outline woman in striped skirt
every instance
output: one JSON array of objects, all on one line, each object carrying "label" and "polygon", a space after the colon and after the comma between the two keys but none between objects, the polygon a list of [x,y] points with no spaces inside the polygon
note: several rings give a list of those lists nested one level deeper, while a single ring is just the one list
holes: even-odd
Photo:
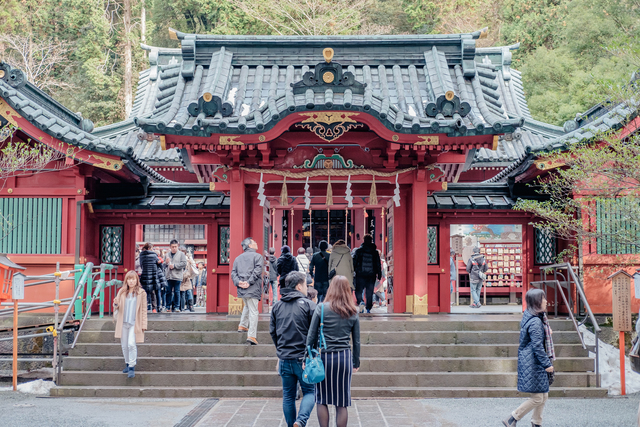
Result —
[{"label": "woman in striped skirt", "polygon": [[[318,305],[313,316],[307,337],[307,345],[316,348],[318,343],[321,318],[321,309],[324,304],[324,314],[323,333],[326,343],[326,349],[322,349],[321,356],[325,369],[325,379],[316,385],[315,391],[318,419],[320,427],[329,427],[329,412],[328,405],[336,405],[336,427],[347,427],[348,413],[347,407],[351,405],[351,387],[352,373],[357,372],[360,365],[360,341],[359,320],[356,306],[353,300],[351,287],[347,278],[343,276],[335,276],[330,284],[323,304]],[[351,338],[353,342],[353,352],[351,348]]]}]

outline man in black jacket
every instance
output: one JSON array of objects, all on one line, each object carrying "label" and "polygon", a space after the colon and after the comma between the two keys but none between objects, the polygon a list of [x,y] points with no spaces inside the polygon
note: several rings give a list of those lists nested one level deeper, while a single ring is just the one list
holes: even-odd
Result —
[{"label": "man in black jacket", "polygon": [[363,289],[366,293],[366,312],[370,313],[373,303],[373,292],[376,279],[381,280],[381,261],[375,243],[374,245],[372,235],[366,234],[363,239],[363,243],[356,251],[354,257],[354,267],[356,283],[356,297],[358,305],[362,306]]},{"label": "man in black jacket", "polygon": [[[307,293],[306,274],[298,271],[292,271],[285,277],[285,287],[281,289],[281,300],[273,306],[270,322],[270,334],[276,347],[279,364],[279,373],[282,379],[283,389],[283,411],[288,427],[305,427],[315,402],[314,385],[305,383],[302,378],[307,335],[316,304],[306,298]],[[299,413],[296,417],[296,395],[299,382],[303,395]]]},{"label": "man in black jacket", "polygon": [[328,247],[328,243],[324,240],[319,243],[320,252],[316,253],[312,258],[309,266],[309,270],[314,280],[314,287],[318,294],[318,301],[319,303],[323,301],[329,286],[328,272],[328,268],[330,255],[327,251]]}]

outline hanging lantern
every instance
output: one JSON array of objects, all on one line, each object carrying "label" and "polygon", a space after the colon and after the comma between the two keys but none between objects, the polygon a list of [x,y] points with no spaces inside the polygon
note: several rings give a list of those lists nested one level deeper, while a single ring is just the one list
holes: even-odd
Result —
[{"label": "hanging lantern", "polygon": [[351,187],[350,176],[349,174],[348,178],[345,196],[345,199],[348,203],[348,207],[353,207],[353,199]]},{"label": "hanging lantern", "polygon": [[331,184],[330,175],[329,178],[326,195],[326,205],[329,206],[333,205],[333,199],[332,188]]},{"label": "hanging lantern", "polygon": [[375,179],[375,175],[373,175],[373,179],[370,192],[369,199],[369,204],[372,205],[378,205],[377,192]]},{"label": "hanging lantern", "polygon": [[280,204],[283,206],[288,206],[288,195],[286,183],[286,175],[284,178],[283,184],[280,195]]}]

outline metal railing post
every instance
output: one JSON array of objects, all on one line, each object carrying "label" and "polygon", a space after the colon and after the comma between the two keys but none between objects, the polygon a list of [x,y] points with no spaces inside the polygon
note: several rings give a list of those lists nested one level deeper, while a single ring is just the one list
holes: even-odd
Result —
[{"label": "metal railing post", "polygon": [[91,308],[90,306],[92,297],[93,285],[93,268],[92,268],[87,279],[85,294],[86,295],[85,310],[89,312],[89,319],[91,316]]},{"label": "metal railing post", "polygon": [[[60,279],[61,275],[60,270],[60,264],[58,261],[56,264],[56,272],[54,273],[55,279],[55,289],[54,310],[54,331],[57,331],[59,328],[59,307],[61,303],[60,298]],[[59,363],[58,356],[60,344],[57,334],[58,333],[54,333],[53,338],[53,345],[54,349],[53,360],[52,367],[53,365],[53,376],[52,380],[57,384],[58,384]]]},{"label": "metal railing post", "polygon": [[103,318],[104,316],[104,290],[105,276],[105,272],[104,267],[100,269],[99,281],[100,285],[99,304],[99,318]]},{"label": "metal railing post", "polygon": [[[79,269],[80,271],[75,273],[74,278],[75,278],[74,289],[77,289],[84,271],[85,266],[82,264],[75,264],[73,269],[77,270]],[[73,302],[74,308],[74,320],[78,320],[82,318],[82,299],[78,299]]]}]

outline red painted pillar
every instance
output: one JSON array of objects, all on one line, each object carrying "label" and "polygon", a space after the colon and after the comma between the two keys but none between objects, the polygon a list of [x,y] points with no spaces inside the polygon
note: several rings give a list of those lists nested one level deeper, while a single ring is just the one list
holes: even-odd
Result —
[{"label": "red painted pillar", "polygon": [[[231,178],[230,189],[230,249],[229,272],[228,315],[240,315],[242,310],[242,300],[237,298],[237,290],[231,278],[231,272],[235,258],[242,253],[241,242],[246,236],[245,221],[245,216],[248,216],[246,211],[247,207],[246,200],[246,190],[244,182],[244,173],[236,169],[229,174]],[[224,298],[223,293],[219,297]]]},{"label": "red painted pillar", "polygon": [[394,312],[399,313],[410,311],[410,309],[407,305],[407,296],[413,295],[413,283],[408,274],[410,263],[407,254],[407,241],[408,229],[407,222],[408,191],[401,191],[401,204],[399,207],[393,206],[393,249],[392,254],[394,266]]},{"label": "red painted pillar", "polygon": [[417,315],[428,315],[428,299],[433,297],[437,298],[437,295],[428,296],[428,238],[427,215],[427,184],[426,180],[418,181],[416,178],[411,188],[411,210],[409,214],[412,227],[412,231],[410,235],[409,253],[408,258],[412,261],[413,267],[413,277],[410,279],[413,283],[413,294],[409,294],[413,300],[413,313]]}]

